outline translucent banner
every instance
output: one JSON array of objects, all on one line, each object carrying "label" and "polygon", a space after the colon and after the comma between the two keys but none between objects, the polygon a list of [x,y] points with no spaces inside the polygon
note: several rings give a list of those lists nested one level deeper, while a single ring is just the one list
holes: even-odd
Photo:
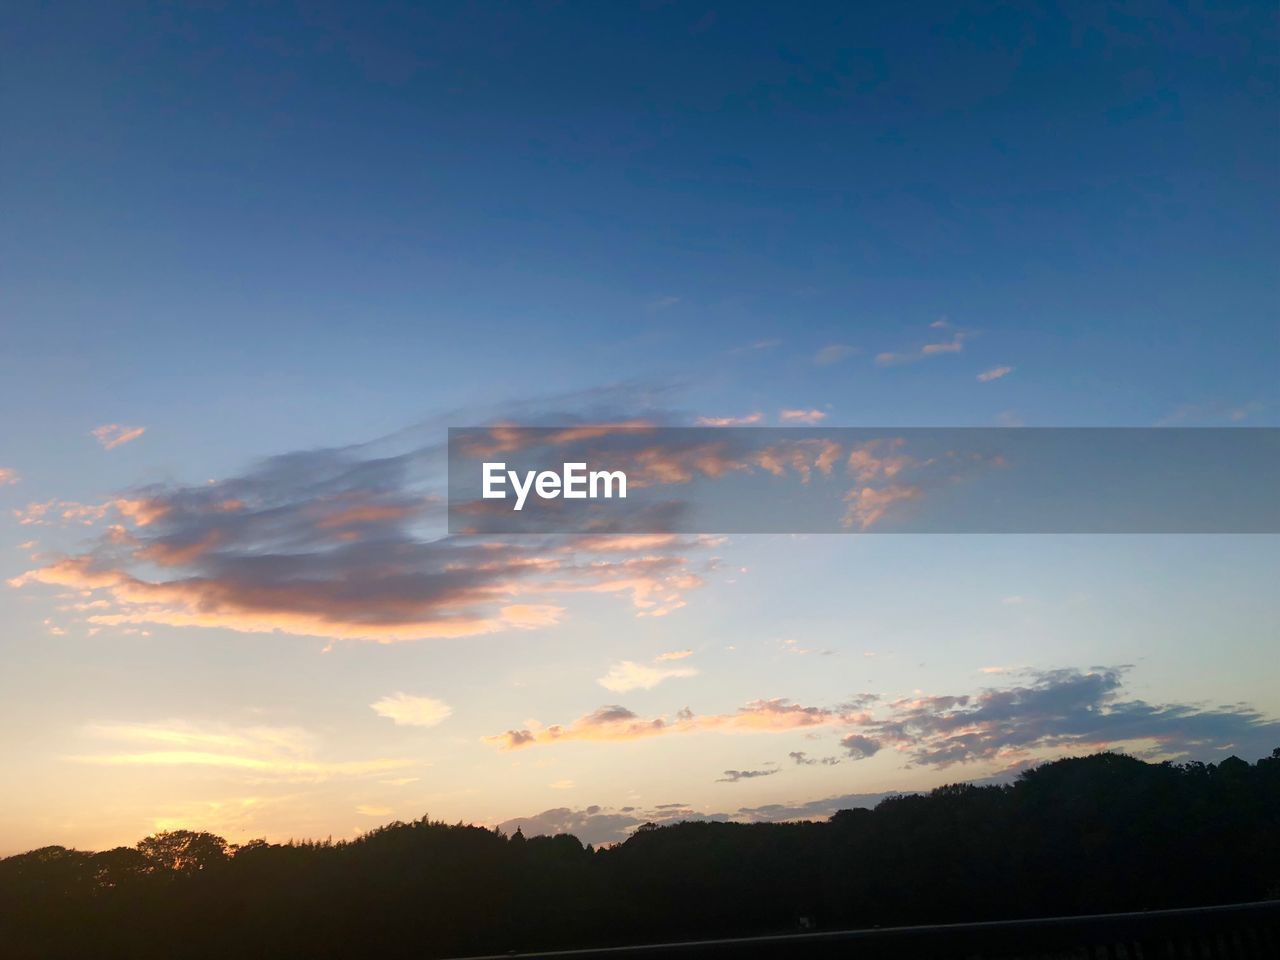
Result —
[{"label": "translucent banner", "polygon": [[468,427],[449,430],[448,518],[451,534],[600,533],[651,534],[743,533],[1280,533],[1280,428],[715,428],[595,424],[558,427]]}]

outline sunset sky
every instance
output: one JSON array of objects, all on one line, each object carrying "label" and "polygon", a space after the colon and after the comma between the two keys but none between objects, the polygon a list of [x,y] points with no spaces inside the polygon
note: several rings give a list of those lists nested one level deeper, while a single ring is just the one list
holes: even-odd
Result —
[{"label": "sunset sky", "polygon": [[210,8],[28,3],[0,13],[0,197],[0,820],[0,855],[52,843],[102,849],[175,825],[216,831],[229,839],[352,836],[386,821],[424,815],[613,842],[647,819],[818,817],[887,792],[1004,775],[1038,759],[1114,745],[1155,757],[1256,759],[1280,744],[1280,547],[1275,536],[697,536],[480,540],[444,536],[446,429],[499,423],[811,426],[1279,426],[1277,26],[1265,4],[1151,15],[956,4],[901,20],[895,6],[659,3]]}]

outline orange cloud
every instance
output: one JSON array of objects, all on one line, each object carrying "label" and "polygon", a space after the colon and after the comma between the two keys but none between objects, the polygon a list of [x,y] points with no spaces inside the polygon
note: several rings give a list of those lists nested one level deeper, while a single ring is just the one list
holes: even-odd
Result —
[{"label": "orange cloud", "polygon": [[918,499],[924,494],[918,486],[894,484],[883,488],[864,487],[852,490],[844,497],[848,506],[842,522],[847,527],[857,526],[865,530],[881,520],[893,505],[902,502]]},{"label": "orange cloud", "polygon": [[630,434],[652,430],[656,425],[650,420],[638,418],[616,422],[581,424],[567,427],[534,429],[523,428],[510,424],[498,424],[488,429],[483,437],[470,432],[461,439],[459,450],[467,456],[481,459],[498,454],[516,452],[534,446],[560,446],[591,439],[596,439],[618,433]]},{"label": "orange cloud", "polygon": [[851,450],[846,462],[847,469],[859,482],[866,483],[895,477],[905,469],[917,465],[918,461],[899,452],[905,445],[905,441],[899,437],[891,440],[876,439],[854,446]]},{"label": "orange cloud", "polygon": [[746,733],[753,732],[779,732],[841,723],[844,718],[838,712],[822,708],[801,706],[782,698],[752,701],[730,714],[698,716],[686,709],[671,717],[643,718],[619,705],[604,706],[566,726],[531,724],[525,728],[483,738],[484,742],[506,750],[570,740],[623,741],[669,735],[713,731]]}]

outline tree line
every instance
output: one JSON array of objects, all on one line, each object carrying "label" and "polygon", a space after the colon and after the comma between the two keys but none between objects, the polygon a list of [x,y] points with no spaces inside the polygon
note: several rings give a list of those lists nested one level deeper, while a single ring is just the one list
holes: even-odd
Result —
[{"label": "tree line", "polygon": [[52,846],[0,860],[0,942],[14,959],[65,957],[131,958],[430,957],[776,933],[804,928],[833,929],[1170,908],[1280,897],[1280,748],[1253,765],[1234,757],[1215,763],[1149,763],[1114,752],[1061,760],[1025,771],[1011,785],[946,785],[927,794],[892,797],[869,809],[841,810],[827,821],[786,823],[685,822],[641,827],[623,843],[596,850],[571,836],[525,838],[475,826],[421,820],[388,824],[350,841],[269,843],[261,839],[235,846],[209,833],[181,830],[158,833],[133,846],[93,853]]}]

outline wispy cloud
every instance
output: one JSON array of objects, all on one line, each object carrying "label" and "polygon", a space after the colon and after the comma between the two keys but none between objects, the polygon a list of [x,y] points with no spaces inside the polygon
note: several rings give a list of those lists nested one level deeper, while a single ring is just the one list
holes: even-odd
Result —
[{"label": "wispy cloud", "polygon": [[434,698],[398,692],[382,698],[370,705],[374,712],[400,726],[431,727],[438,725],[453,714],[452,707],[440,700]]},{"label": "wispy cloud", "polygon": [[750,343],[733,348],[729,352],[732,354],[739,354],[774,349],[781,345],[782,340],[774,338],[755,340]]},{"label": "wispy cloud", "polygon": [[816,352],[813,358],[813,363],[818,366],[829,366],[837,363],[860,352],[855,346],[839,343],[835,343],[823,347]]},{"label": "wispy cloud", "polygon": [[785,698],[752,701],[731,714],[696,715],[686,708],[671,717],[643,718],[621,705],[604,706],[564,726],[532,723],[527,727],[484,738],[485,742],[507,750],[568,740],[622,741],[660,736],[710,731],[737,732],[776,732],[829,725],[838,722],[841,716],[836,711],[798,705]]},{"label": "wispy cloud", "polygon": [[622,661],[612,665],[607,674],[596,681],[604,688],[616,693],[623,693],[638,689],[651,689],[667,679],[694,677],[700,672],[694,667],[671,667],[640,664],[632,661]]},{"label": "wispy cloud", "polygon": [[956,328],[948,320],[940,319],[930,324],[931,329],[950,332],[949,339],[929,341],[915,349],[899,352],[883,352],[876,355],[875,361],[878,366],[888,366],[915,362],[931,357],[963,352],[965,341],[972,336],[972,331]]},{"label": "wispy cloud", "polygon": [[716,780],[716,782],[726,782],[735,783],[747,779],[752,779],[774,775],[779,772],[779,768],[775,767],[765,770],[736,770],[732,769],[724,771],[724,776]]},{"label": "wispy cloud", "polygon": [[907,484],[890,484],[881,488],[866,487],[856,488],[845,494],[845,500],[848,505],[843,521],[845,526],[866,530],[884,518],[891,508],[898,504],[919,499],[924,495],[920,487]]},{"label": "wispy cloud", "polygon": [[679,660],[692,656],[693,651],[689,649],[665,652],[654,658],[660,662]]},{"label": "wispy cloud", "polygon": [[98,426],[91,431],[91,435],[108,451],[137,439],[145,433],[146,428],[138,426],[128,426],[114,423]]},{"label": "wispy cloud", "polygon": [[0,486],[5,486],[14,485],[20,482],[20,476],[17,471],[11,468],[6,468],[0,467]]},{"label": "wispy cloud", "polygon": [[1177,407],[1169,414],[1156,422],[1156,426],[1171,426],[1201,423],[1221,423],[1236,424],[1243,423],[1263,409],[1263,404],[1257,401],[1238,404],[1217,401],[1195,404],[1183,404]]},{"label": "wispy cloud", "polygon": [[836,765],[840,763],[840,758],[831,756],[819,758],[813,758],[808,756],[807,752],[803,751],[793,751],[788,754],[789,758],[797,765],[801,766],[818,765]]},{"label": "wispy cloud", "polygon": [[819,409],[785,408],[779,411],[779,420],[784,423],[816,424],[826,418],[827,413]]},{"label": "wispy cloud", "polygon": [[979,382],[990,382],[1004,377],[1013,372],[1014,367],[1010,366],[998,366],[989,369],[978,374],[976,378]]},{"label": "wispy cloud", "polygon": [[784,651],[790,654],[801,656],[816,654],[822,656],[829,656],[834,654],[834,650],[828,649],[816,649],[801,646],[799,641],[794,638],[788,638],[781,641],[781,646]]},{"label": "wispy cloud", "polygon": [[695,426],[723,427],[736,426],[747,426],[760,423],[763,419],[763,413],[757,412],[740,416],[706,417],[700,417],[695,420]]},{"label": "wispy cloud", "polygon": [[142,767],[210,767],[242,772],[256,777],[291,780],[322,780],[340,776],[361,776],[383,773],[410,765],[412,760],[393,758],[378,758],[366,760],[327,760],[317,757],[317,743],[311,734],[297,727],[247,726],[241,727],[226,725],[202,726],[174,721],[145,723],[99,723],[88,726],[84,732],[91,737],[124,745],[124,750],[104,751],[70,757],[74,761],[96,765]]}]

